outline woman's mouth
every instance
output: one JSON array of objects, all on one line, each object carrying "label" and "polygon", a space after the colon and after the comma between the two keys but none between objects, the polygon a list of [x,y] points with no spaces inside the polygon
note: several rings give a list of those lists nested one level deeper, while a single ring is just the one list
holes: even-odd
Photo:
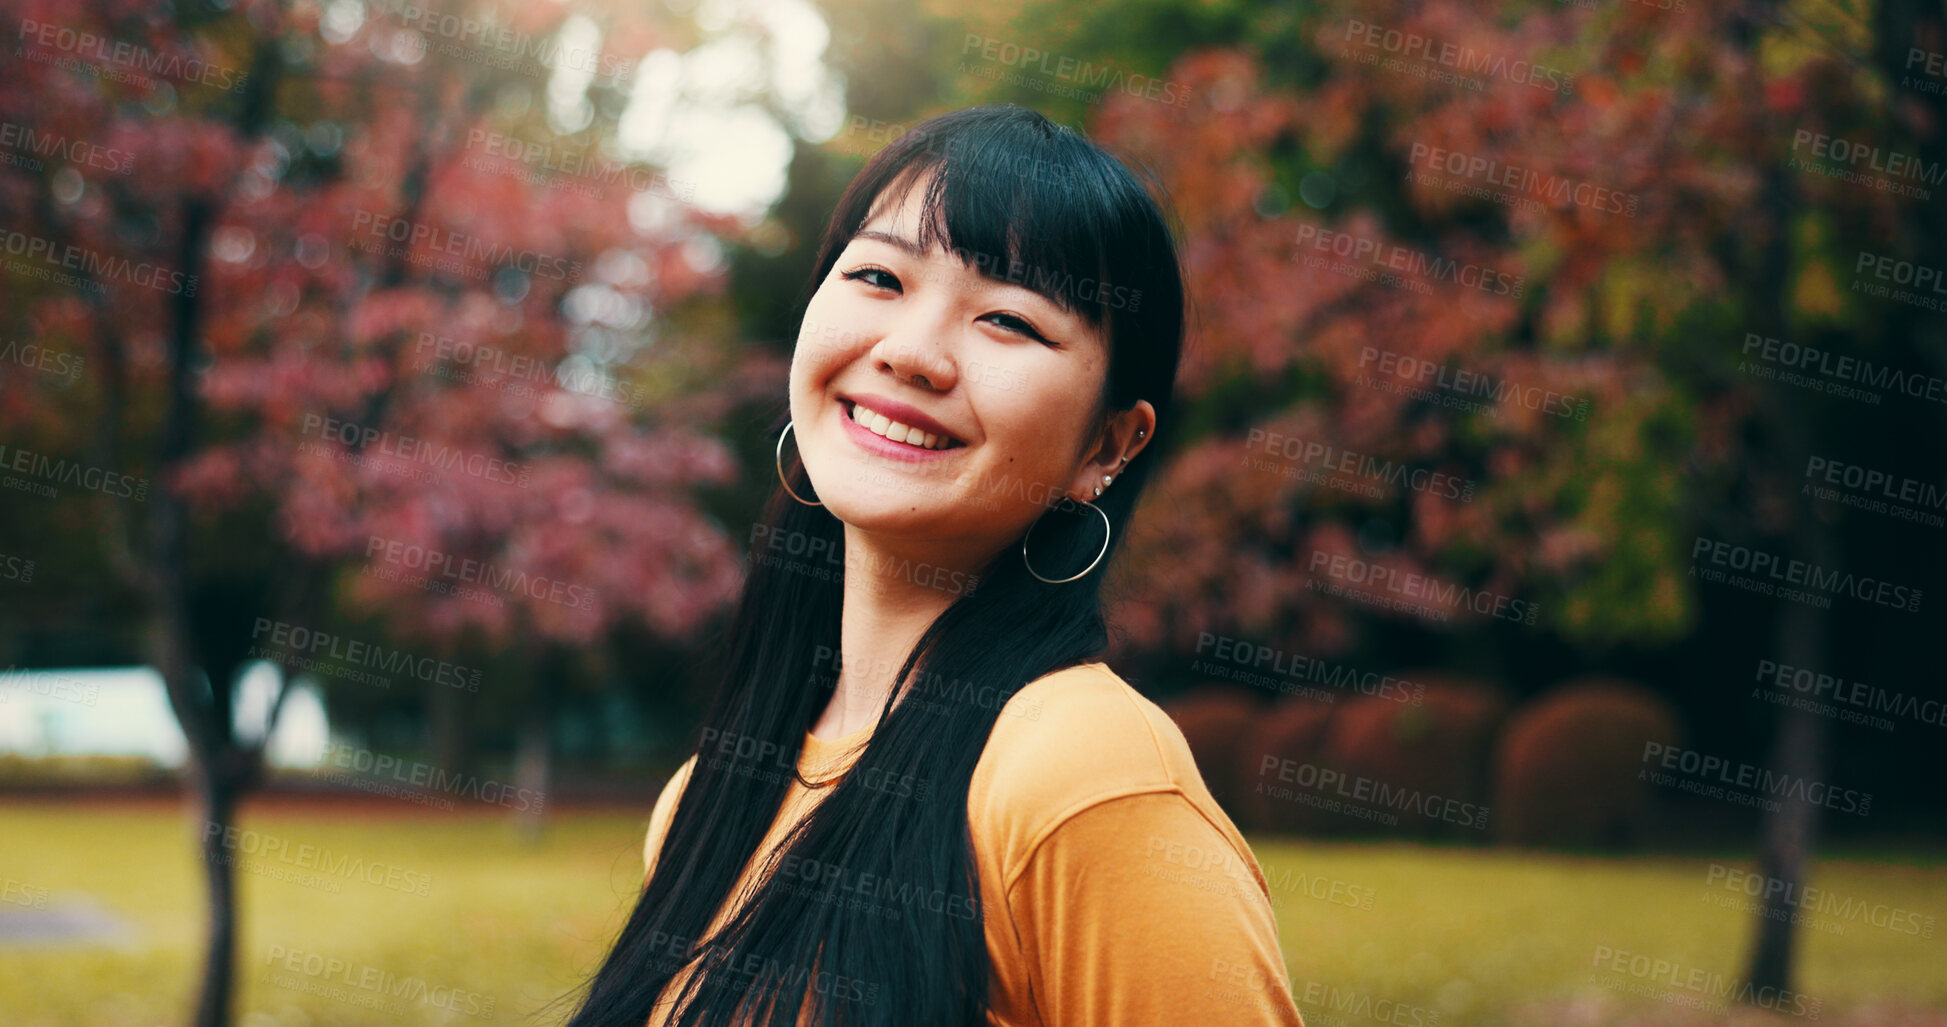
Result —
[{"label": "woman's mouth", "polygon": [[875,435],[892,442],[918,449],[939,451],[964,446],[963,442],[950,436],[927,432],[898,422],[855,401],[841,401],[847,408],[847,416],[858,425]]}]

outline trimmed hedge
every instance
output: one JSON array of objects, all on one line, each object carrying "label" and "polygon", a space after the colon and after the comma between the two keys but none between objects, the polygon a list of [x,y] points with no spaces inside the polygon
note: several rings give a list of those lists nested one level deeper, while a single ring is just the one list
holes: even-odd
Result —
[{"label": "trimmed hedge", "polygon": [[1499,744],[1495,766],[1496,837],[1518,845],[1613,849],[1633,847],[1646,839],[1652,805],[1651,785],[1640,777],[1645,742],[1673,742],[1680,728],[1679,718],[1669,703],[1639,685],[1613,678],[1586,677],[1566,682],[1525,707],[1511,721]]},{"label": "trimmed hedge", "polygon": [[1337,705],[1294,696],[1281,700],[1249,730],[1237,754],[1236,771],[1243,785],[1239,823],[1249,830],[1296,834],[1316,834],[1325,830],[1333,814],[1280,793],[1280,789],[1292,787],[1280,781],[1279,769],[1288,765],[1320,762]]},{"label": "trimmed hedge", "polygon": [[1495,736],[1507,717],[1510,704],[1501,689],[1475,678],[1428,670],[1398,675],[1424,688],[1419,705],[1373,696],[1359,696],[1347,701],[1337,716],[1324,754],[1327,766],[1345,775],[1331,790],[1346,806],[1390,816],[1394,821],[1338,813],[1333,820],[1349,833],[1377,833],[1392,837],[1449,838],[1485,841],[1492,824],[1487,775]]}]

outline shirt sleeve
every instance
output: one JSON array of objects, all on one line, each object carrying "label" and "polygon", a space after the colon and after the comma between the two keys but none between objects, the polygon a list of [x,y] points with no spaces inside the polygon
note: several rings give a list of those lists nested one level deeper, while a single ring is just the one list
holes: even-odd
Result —
[{"label": "shirt sleeve", "polygon": [[1007,890],[1007,901],[1026,953],[1035,1001],[1048,1027],[1206,1024],[1303,1026],[1277,939],[1274,914],[1254,857],[1238,850],[1189,798],[1177,790],[1109,798],[1066,818],[1040,842]]},{"label": "shirt sleeve", "polygon": [[695,757],[693,756],[675,771],[664,787],[653,807],[645,840],[644,854],[645,866],[644,881],[645,885],[652,874],[662,841],[666,836],[677,802],[694,766]]}]

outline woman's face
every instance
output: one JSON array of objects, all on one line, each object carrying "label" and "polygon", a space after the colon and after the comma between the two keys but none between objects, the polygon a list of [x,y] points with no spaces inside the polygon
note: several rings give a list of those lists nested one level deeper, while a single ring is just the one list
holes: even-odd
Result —
[{"label": "woman's face", "polygon": [[1106,341],[1082,319],[1022,285],[986,278],[939,247],[917,252],[919,206],[927,184],[924,174],[900,197],[889,187],[809,302],[792,359],[789,390],[795,442],[816,492],[815,498],[848,526],[884,539],[931,543],[935,561],[947,567],[978,563],[1021,535],[1045,509],[1066,497],[1093,500],[1104,475],[1115,475],[1154,434],[1154,410],[1146,400],[1103,421],[1099,407],[1109,358]]}]

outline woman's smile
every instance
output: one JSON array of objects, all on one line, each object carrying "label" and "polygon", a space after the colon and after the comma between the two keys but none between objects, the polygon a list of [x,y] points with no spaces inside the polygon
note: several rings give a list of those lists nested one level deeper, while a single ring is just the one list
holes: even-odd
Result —
[{"label": "woman's smile", "polygon": [[873,454],[913,462],[941,460],[966,447],[965,443],[947,432],[938,422],[913,408],[876,397],[840,397],[837,403],[846,434],[862,448]]}]

